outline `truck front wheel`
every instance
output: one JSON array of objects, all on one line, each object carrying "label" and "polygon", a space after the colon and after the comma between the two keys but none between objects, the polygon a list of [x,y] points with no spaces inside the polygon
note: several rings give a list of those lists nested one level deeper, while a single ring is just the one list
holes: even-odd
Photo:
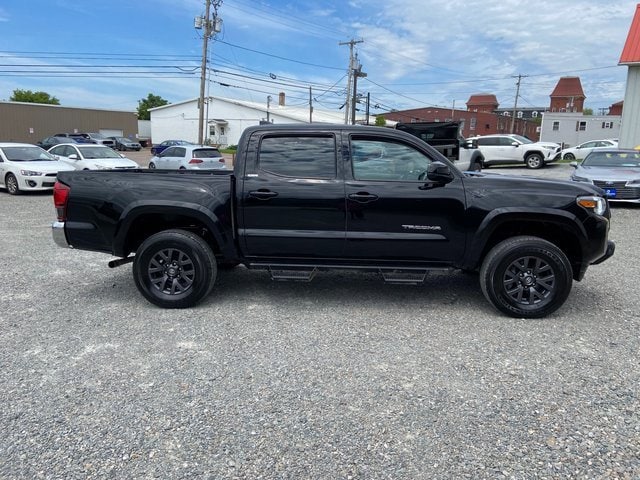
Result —
[{"label": "truck front wheel", "polygon": [[187,308],[196,304],[211,292],[217,273],[216,259],[210,247],[202,238],[191,232],[177,229],[163,231],[149,237],[141,244],[136,253],[133,265],[133,274],[136,287],[147,300],[156,305],[165,308]]},{"label": "truck front wheel", "polygon": [[505,240],[498,244],[487,254],[480,270],[480,284],[485,297],[498,310],[512,317],[525,318],[540,318],[552,313],[564,303],[572,288],[572,268],[565,254],[557,247],[551,243],[538,237],[520,236]]}]

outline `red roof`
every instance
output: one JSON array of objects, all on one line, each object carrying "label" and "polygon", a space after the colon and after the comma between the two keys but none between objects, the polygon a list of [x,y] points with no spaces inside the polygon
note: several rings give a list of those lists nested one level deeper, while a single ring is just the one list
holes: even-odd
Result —
[{"label": "red roof", "polygon": [[619,64],[636,64],[640,63],[640,4],[636,6],[636,10],[620,59]]},{"label": "red roof", "polygon": [[476,94],[470,96],[469,100],[467,101],[467,105],[499,105],[498,100],[494,94]]},{"label": "red roof", "polygon": [[561,77],[553,91],[550,96],[553,97],[585,97],[581,84],[580,77]]}]

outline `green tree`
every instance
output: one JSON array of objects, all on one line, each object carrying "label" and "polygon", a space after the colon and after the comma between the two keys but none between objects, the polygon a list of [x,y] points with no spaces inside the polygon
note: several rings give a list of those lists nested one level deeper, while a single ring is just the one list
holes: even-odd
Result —
[{"label": "green tree", "polygon": [[386,124],[386,119],[381,115],[377,115],[375,119],[375,125],[378,126],[385,126]]},{"label": "green tree", "polygon": [[583,115],[593,115],[593,109],[589,108],[584,108],[583,111]]},{"label": "green tree", "polygon": [[46,104],[61,105],[58,99],[45,92],[39,91],[34,92],[30,90],[15,89],[11,97],[10,96],[10,101]]},{"label": "green tree", "polygon": [[150,120],[150,114],[148,110],[152,108],[163,106],[169,104],[169,102],[161,97],[153,94],[149,93],[147,97],[139,100],[137,109],[138,115],[139,120]]}]

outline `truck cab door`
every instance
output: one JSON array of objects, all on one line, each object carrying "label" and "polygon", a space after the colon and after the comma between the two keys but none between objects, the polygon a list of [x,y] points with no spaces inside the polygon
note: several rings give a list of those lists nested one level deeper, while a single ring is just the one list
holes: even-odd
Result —
[{"label": "truck cab door", "polygon": [[350,158],[345,167],[345,186],[347,207],[346,256],[379,264],[385,261],[396,264],[406,261],[430,264],[448,264],[463,257],[465,248],[465,193],[461,174],[447,163],[454,178],[446,183],[427,180],[427,170],[434,160],[426,149],[397,138],[383,138],[379,135],[351,134],[349,141]]},{"label": "truck cab door", "polygon": [[329,258],[342,256],[345,242],[345,196],[337,134],[330,131],[309,133],[288,131],[281,134],[275,132],[255,133],[251,138],[247,149],[245,170],[241,179],[242,185],[239,194],[238,220],[240,241],[244,256],[251,258],[276,258],[288,262],[302,261],[302,258]]}]

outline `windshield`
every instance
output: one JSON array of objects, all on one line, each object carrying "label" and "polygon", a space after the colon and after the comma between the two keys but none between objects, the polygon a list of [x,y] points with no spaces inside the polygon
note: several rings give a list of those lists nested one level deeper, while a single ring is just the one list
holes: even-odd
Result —
[{"label": "windshield", "polygon": [[89,136],[96,139],[105,139],[107,138],[103,135],[98,133],[90,133]]},{"label": "windshield", "polygon": [[532,141],[520,135],[512,135],[510,136],[523,144],[528,144],[533,143]]},{"label": "windshield", "polygon": [[17,147],[3,147],[2,150],[9,161],[21,161],[56,161],[56,158],[40,147],[32,146],[24,146],[20,147],[16,146]]},{"label": "windshield", "polygon": [[78,147],[81,151],[84,158],[87,159],[110,158],[122,158],[121,156],[109,147],[97,146],[82,146]]},{"label": "windshield", "polygon": [[640,152],[637,153],[633,152],[598,152],[596,153],[592,153],[585,158],[581,165],[588,167],[640,167]]}]

